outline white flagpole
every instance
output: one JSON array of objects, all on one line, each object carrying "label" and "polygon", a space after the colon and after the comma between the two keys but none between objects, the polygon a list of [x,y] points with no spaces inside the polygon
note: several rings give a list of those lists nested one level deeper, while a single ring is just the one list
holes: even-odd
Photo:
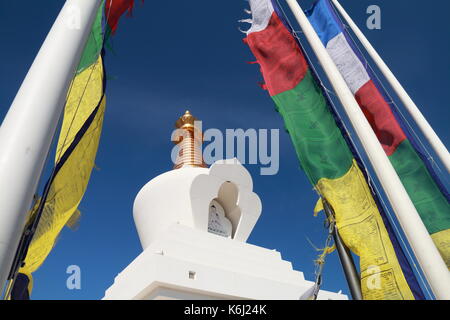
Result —
[{"label": "white flagpole", "polygon": [[448,173],[450,171],[450,155],[446,147],[421,112],[417,106],[400,83],[392,72],[365,36],[347,13],[337,0],[332,0],[337,9],[346,21],[364,47],[375,62],[394,90],[401,100],[404,105],[440,159],[446,168]]},{"label": "white flagpole", "polygon": [[80,61],[81,55],[89,35],[101,1],[97,0],[67,0],[45,40],[18,92],[0,128],[0,264],[0,294],[5,283],[25,224],[26,214],[30,207],[58,122],[63,110],[68,89]]},{"label": "white flagpole", "polygon": [[398,176],[381,146],[376,136],[347,85],[303,11],[296,0],[286,0],[303,31],[308,41],[319,60],[348,116],[360,140],[381,184],[404,231],[422,269],[437,299],[450,299],[450,273],[431,238]]}]

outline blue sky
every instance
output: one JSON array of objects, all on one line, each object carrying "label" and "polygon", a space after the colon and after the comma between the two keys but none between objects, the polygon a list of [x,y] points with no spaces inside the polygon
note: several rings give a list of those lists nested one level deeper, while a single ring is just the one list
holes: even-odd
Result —
[{"label": "blue sky", "polygon": [[[64,230],[55,248],[43,266],[35,275],[34,299],[100,299],[117,274],[142,252],[132,216],[132,204],[137,193],[145,183],[172,167],[170,156],[172,145],[170,137],[175,120],[187,109],[203,121],[204,128],[283,129],[282,119],[275,111],[272,99],[256,84],[262,80],[258,68],[245,62],[254,60],[249,48],[241,42],[243,35],[238,30],[238,20],[247,17],[243,11],[249,5],[242,1],[204,1],[147,1],[144,6],[137,5],[132,19],[124,18],[114,39],[114,52],[107,52],[106,63],[108,80],[107,93],[108,101],[101,143],[96,162],[99,169],[93,172],[89,187],[81,206],[82,218],[78,231]],[[448,97],[450,62],[448,55],[450,47],[447,15],[450,9],[448,1],[437,1],[432,10],[424,7],[422,1],[341,0],[341,2],[404,85],[447,146],[450,139]],[[314,280],[314,259],[317,254],[307,239],[320,248],[327,237],[322,217],[314,218],[312,211],[317,198],[305,175],[299,168],[298,161],[288,135],[280,129],[280,172],[273,176],[259,176],[259,165],[246,165],[254,178],[254,188],[262,200],[264,211],[249,240],[253,244],[280,251],[284,259],[291,261],[295,269],[303,271],[307,279]],[[4,117],[39,48],[64,2],[60,0],[34,1],[4,1],[0,2],[0,34],[3,43],[0,52],[0,120]],[[349,293],[336,253],[328,257],[324,273],[324,289]],[[364,27],[367,18],[366,9],[371,4],[380,5],[382,12],[382,30],[369,30]],[[68,265],[79,265],[82,273],[82,290],[67,290],[66,285]],[[306,10],[313,1],[300,0]]]}]

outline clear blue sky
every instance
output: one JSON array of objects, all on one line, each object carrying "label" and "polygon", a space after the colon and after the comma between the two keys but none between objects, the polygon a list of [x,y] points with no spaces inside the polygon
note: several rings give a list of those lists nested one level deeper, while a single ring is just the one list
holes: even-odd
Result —
[{"label": "clear blue sky", "polygon": [[[257,84],[261,79],[258,67],[245,63],[254,59],[248,47],[242,43],[238,20],[247,17],[242,10],[249,5],[244,1],[228,1],[147,1],[144,6],[137,5],[133,19],[122,19],[117,35],[114,39],[115,53],[107,52],[106,64],[109,80],[107,90],[108,101],[102,137],[96,163],[100,169],[94,171],[87,193],[80,207],[82,214],[80,227],[76,232],[65,230],[47,261],[35,275],[34,299],[100,299],[117,274],[142,252],[132,216],[132,204],[137,193],[146,182],[171,168],[170,152],[172,147],[170,136],[174,122],[187,108],[204,121],[204,128],[267,128],[283,128],[282,119],[275,111],[272,100]],[[382,30],[363,30],[410,93],[446,144],[450,142],[448,97],[450,62],[448,55],[450,48],[448,23],[449,1],[435,1],[432,8],[422,1],[341,0],[341,2],[359,26],[364,26],[367,18],[366,7],[377,3],[382,9]],[[307,279],[313,280],[315,251],[308,242],[307,237],[318,247],[322,246],[326,236],[322,217],[314,218],[312,211],[317,198],[299,165],[288,135],[280,130],[280,172],[274,176],[260,176],[258,165],[247,166],[253,176],[255,189],[263,201],[263,213],[249,240],[253,244],[280,251],[284,259],[292,261],[295,269],[303,271]],[[4,1],[0,2],[0,35],[2,42],[0,53],[0,120],[4,117],[25,75],[64,1],[60,0],[32,1]],[[349,292],[335,252],[328,259],[324,274],[324,289]],[[80,265],[82,273],[82,290],[66,289],[66,268],[70,265]],[[312,1],[300,0],[307,9]]]}]

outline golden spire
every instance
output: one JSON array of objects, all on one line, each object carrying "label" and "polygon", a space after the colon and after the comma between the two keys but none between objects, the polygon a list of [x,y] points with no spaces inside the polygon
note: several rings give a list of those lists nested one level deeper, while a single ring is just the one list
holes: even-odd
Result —
[{"label": "golden spire", "polygon": [[200,128],[195,127],[196,118],[187,110],[183,116],[182,116],[176,121],[175,126],[178,132],[177,133],[175,143],[179,145],[179,150],[174,168],[177,169],[184,167],[207,167],[203,160],[202,153],[202,148],[203,136]]}]

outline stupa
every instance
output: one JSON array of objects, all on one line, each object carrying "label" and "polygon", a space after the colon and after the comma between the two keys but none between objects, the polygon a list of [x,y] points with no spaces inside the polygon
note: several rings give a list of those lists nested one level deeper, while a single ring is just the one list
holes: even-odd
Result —
[{"label": "stupa", "polygon": [[[312,281],[305,280],[303,273],[294,270],[291,263],[282,259],[280,252],[246,243],[261,214],[262,204],[257,194],[253,192],[253,183],[251,175],[237,159],[219,160],[207,168],[202,157],[202,133],[197,130],[194,117],[188,111],[175,123],[179,133],[177,141],[179,148],[178,156],[173,170],[164,173],[154,178],[141,189],[135,200],[133,210],[134,219],[142,246],[144,251],[122,271],[116,277],[112,286],[107,290],[103,299],[136,299],[141,300],[166,299],[307,299],[314,285]],[[318,299],[347,299],[346,295],[321,290],[318,295]]]}]

